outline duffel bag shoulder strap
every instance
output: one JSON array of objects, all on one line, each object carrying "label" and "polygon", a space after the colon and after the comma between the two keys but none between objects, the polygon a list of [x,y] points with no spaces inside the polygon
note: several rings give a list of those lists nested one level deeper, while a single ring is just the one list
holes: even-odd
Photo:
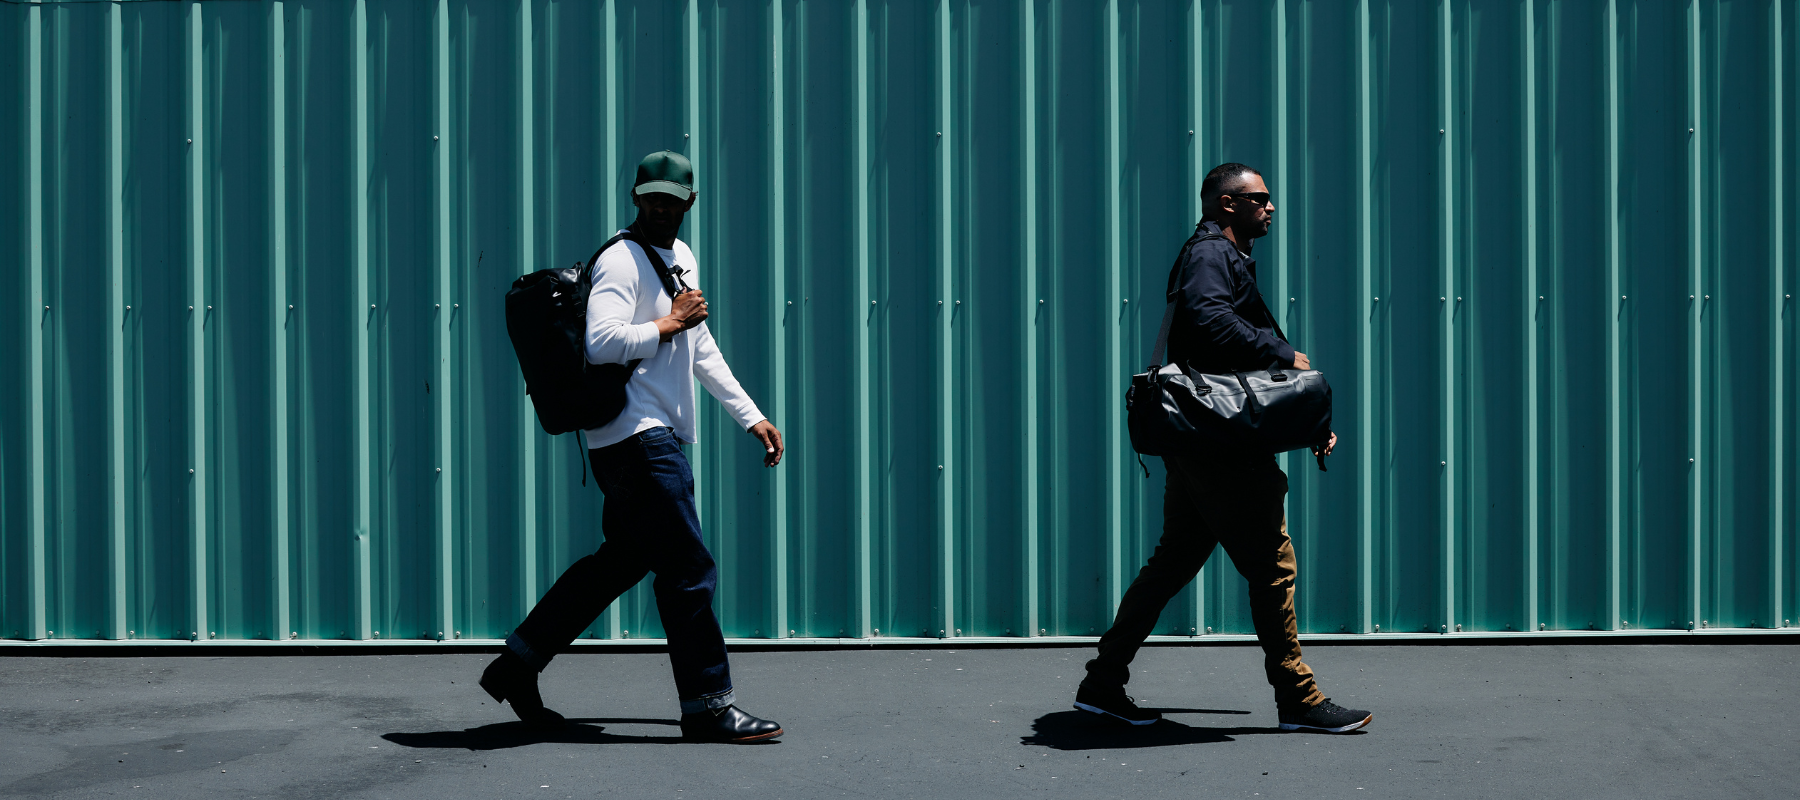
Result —
[{"label": "duffel bag shoulder strap", "polygon": [[1204,241],[1224,238],[1220,233],[1210,232],[1194,239],[1184,246],[1171,269],[1171,273],[1166,290],[1166,307],[1153,348],[1149,372],[1155,372],[1164,364],[1167,342],[1177,308],[1176,302],[1184,273],[1183,269],[1189,253],[1193,247]]}]

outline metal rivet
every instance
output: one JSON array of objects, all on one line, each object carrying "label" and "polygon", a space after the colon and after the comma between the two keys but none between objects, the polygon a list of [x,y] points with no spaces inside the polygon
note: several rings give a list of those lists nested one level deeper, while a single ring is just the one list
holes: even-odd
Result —
[{"label": "metal rivet", "polygon": [[434,141],[438,141],[439,140],[439,136],[435,135],[433,137]]},{"label": "metal rivet", "polygon": [[958,300],[959,301],[955,301],[955,305],[961,305],[962,303],[962,301]]},{"label": "metal rivet", "polygon": [[690,138],[690,134],[684,133],[684,135],[683,133],[684,139]]},{"label": "metal rivet", "polygon": [[1440,134],[1444,134],[1445,133],[1445,129],[1440,129]]},{"label": "metal rivet", "polygon": [[[194,308],[195,307],[191,305],[187,307],[191,312]],[[45,307],[48,308],[48,306]]]},{"label": "metal rivet", "polygon": [[940,470],[944,470],[944,466],[939,464],[937,468]]},{"label": "metal rivet", "polygon": [[1461,624],[1457,624],[1455,628],[1456,632],[1462,632],[1462,626]]},{"label": "metal rivet", "polygon": [[294,309],[294,305],[290,304],[288,306],[289,311],[290,310]]},{"label": "metal rivet", "polygon": [[213,306],[209,305],[207,306],[207,310],[212,310],[213,308]]},{"label": "metal rivet", "polygon": [[441,473],[442,471],[442,469],[441,468],[437,468],[436,471],[437,473]]},{"label": "metal rivet", "polygon": [[375,304],[371,304],[370,307],[372,310],[377,308]]},{"label": "metal rivet", "polygon": [[1291,297],[1290,298],[1290,303],[1297,302],[1297,298]]},{"label": "metal rivet", "polygon": [[186,140],[187,143],[191,145],[193,140],[190,138]]},{"label": "metal rivet", "polygon": [[935,134],[940,137],[942,136],[942,132],[940,131]]},{"label": "metal rivet", "polygon": [[1690,134],[1694,133],[1695,131],[1694,127],[1689,129]]},{"label": "metal rivet", "polygon": [[1379,297],[1376,297],[1372,298],[1374,302],[1379,302],[1380,298]]},{"label": "metal rivet", "polygon": [[1690,464],[1695,463],[1695,459],[1691,458],[1689,460]]},{"label": "metal rivet", "polygon": [[1043,304],[1046,302],[1042,299],[1038,299],[1038,304]]},{"label": "metal rivet", "polygon": [[1545,629],[1545,625],[1544,623],[1540,623],[1538,627],[1539,632],[1540,631],[1544,631]]},{"label": "metal rivet", "polygon": [[1540,295],[1538,299],[1541,301],[1545,299],[1545,296],[1541,295]]},{"label": "metal rivet", "polygon": [[1373,628],[1373,632],[1378,633],[1380,632],[1380,626],[1376,624]]},{"label": "metal rivet", "polygon": [[1448,298],[1440,296],[1440,302],[1445,302]]},{"label": "metal rivet", "polygon": [[957,635],[961,635],[962,633],[961,629],[955,629],[955,634]]},{"label": "metal rivet", "polygon": [[1122,303],[1127,304],[1129,303],[1129,299],[1124,299],[1123,298]]},{"label": "metal rivet", "polygon": [[941,301],[937,301],[937,304],[941,306],[942,304],[943,306],[943,301],[939,300]]},{"label": "metal rivet", "polygon": [[1447,466],[1447,461],[1441,461],[1439,466]]},{"label": "metal rivet", "polygon": [[441,309],[441,304],[434,304],[434,309]]},{"label": "metal rivet", "polygon": [[190,474],[195,474],[195,470],[191,468],[189,471]]},{"label": "metal rivet", "polygon": [[1621,300],[1626,300],[1627,298],[1627,296],[1623,295],[1621,296]]},{"label": "metal rivet", "polygon": [[1189,130],[1191,131],[1188,131],[1188,135],[1194,135],[1194,131],[1193,130]]},{"label": "metal rivet", "polygon": [[[45,305],[44,308],[46,310],[50,310],[50,306],[49,305]],[[190,308],[191,310],[191,305]]]},{"label": "metal rivet", "polygon": [[1463,300],[1463,298],[1459,296],[1457,299],[1458,299],[1458,302],[1462,302]]},{"label": "metal rivet", "polygon": [[1703,299],[1710,300],[1710,295],[1705,295]]},{"label": "metal rivet", "polygon": [[871,300],[871,304],[872,306],[877,305],[878,300],[877,302],[876,300]]},{"label": "metal rivet", "polygon": [[790,306],[793,305],[792,301],[790,300],[791,301],[786,301],[786,305]]},{"label": "metal rivet", "polygon": [[453,309],[455,309],[460,308],[460,304],[453,304]]},{"label": "metal rivet", "polygon": [[124,309],[128,311],[131,310],[131,306],[127,305]]}]

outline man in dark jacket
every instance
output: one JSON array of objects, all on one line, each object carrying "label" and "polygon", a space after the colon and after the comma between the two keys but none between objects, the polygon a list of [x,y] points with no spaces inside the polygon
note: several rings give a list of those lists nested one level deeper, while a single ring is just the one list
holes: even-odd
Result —
[{"label": "man in dark jacket", "polygon": [[[1167,456],[1163,535],[1154,553],[1125,594],[1078,691],[1075,708],[1141,725],[1153,724],[1161,715],[1139,707],[1124,692],[1131,662],[1168,602],[1194,578],[1217,545],[1223,545],[1235,566],[1248,582],[1252,621],[1264,652],[1266,677],[1274,689],[1281,729],[1342,733],[1362,728],[1372,720],[1371,712],[1341,708],[1322,695],[1301,656],[1294,606],[1295,554],[1285,528],[1286,477],[1271,454],[1222,450],[1202,457]],[[1229,162],[1210,171],[1202,186],[1204,217],[1173,267],[1168,290],[1177,307],[1168,342],[1169,359],[1196,372],[1217,373],[1264,369],[1276,364],[1309,370],[1309,359],[1286,341],[1258,291],[1252,243],[1269,232],[1274,206],[1260,173],[1248,166]],[[1327,444],[1313,451],[1321,462],[1337,443],[1335,433]]]}]

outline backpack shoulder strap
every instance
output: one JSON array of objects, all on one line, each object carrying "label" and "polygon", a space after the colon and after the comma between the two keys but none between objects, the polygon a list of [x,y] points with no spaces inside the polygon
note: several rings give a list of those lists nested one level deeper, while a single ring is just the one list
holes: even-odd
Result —
[{"label": "backpack shoulder strap", "polygon": [[614,236],[599,248],[583,267],[583,283],[591,286],[591,271],[597,264],[598,259],[605,251],[621,241],[630,241],[638,245],[650,261],[664,288],[671,298],[681,293],[675,279],[654,246],[646,245],[633,231],[627,230]]},{"label": "backpack shoulder strap", "polygon": [[621,236],[637,244],[644,253],[658,276],[665,290],[671,299],[679,295],[681,291],[670,271],[655,247],[645,242],[633,231],[627,230]]}]

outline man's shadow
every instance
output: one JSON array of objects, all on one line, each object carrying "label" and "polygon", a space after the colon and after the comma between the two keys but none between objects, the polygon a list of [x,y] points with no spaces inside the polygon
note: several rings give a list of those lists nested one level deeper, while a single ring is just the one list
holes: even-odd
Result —
[{"label": "man's shadow", "polygon": [[1167,718],[1172,714],[1250,715],[1249,711],[1210,709],[1157,708],[1151,709],[1166,716],[1152,725],[1134,726],[1119,720],[1079,710],[1063,711],[1044,715],[1033,722],[1033,734],[1021,738],[1021,745],[1043,746],[1068,751],[1103,749],[1133,749],[1235,741],[1234,736],[1281,733],[1277,727],[1200,727],[1187,725]]},{"label": "man's shadow", "polygon": [[679,744],[684,741],[681,736],[627,735],[607,733],[601,723],[661,725],[676,726],[678,722],[662,719],[618,718],[569,718],[566,725],[550,728],[533,727],[517,721],[491,724],[457,731],[399,732],[384,734],[381,738],[403,747],[438,749],[463,749],[478,751],[505,749],[529,745],[551,743],[582,744]]}]

